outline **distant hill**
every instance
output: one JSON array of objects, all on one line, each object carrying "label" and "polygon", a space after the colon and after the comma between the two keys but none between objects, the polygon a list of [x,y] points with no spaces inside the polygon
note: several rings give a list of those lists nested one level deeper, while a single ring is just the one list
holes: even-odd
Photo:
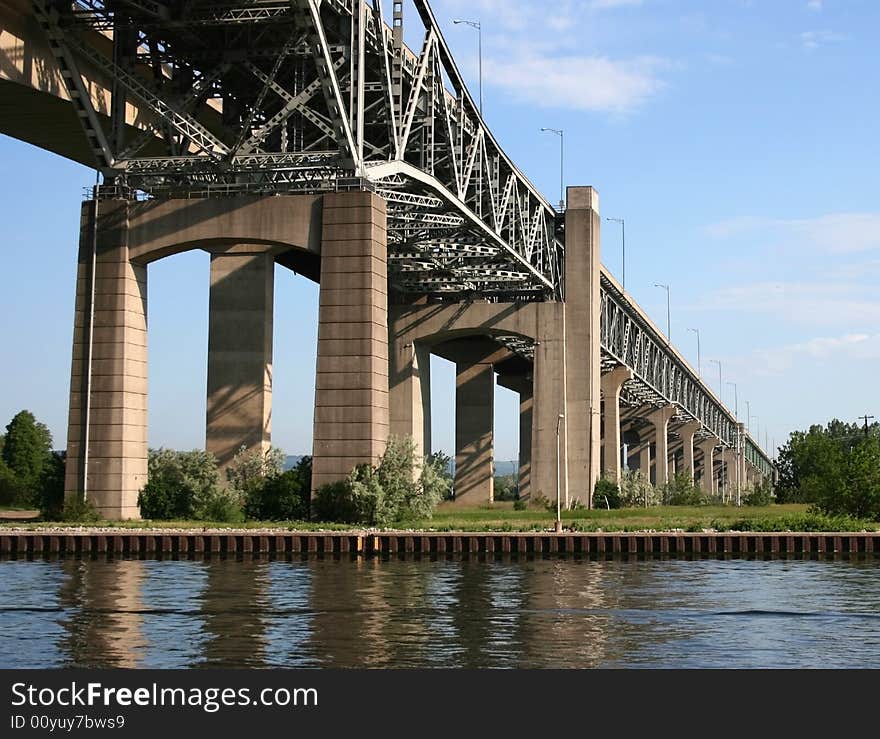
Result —
[{"label": "distant hill", "polygon": [[283,467],[284,471],[294,468],[305,455],[287,455]]}]

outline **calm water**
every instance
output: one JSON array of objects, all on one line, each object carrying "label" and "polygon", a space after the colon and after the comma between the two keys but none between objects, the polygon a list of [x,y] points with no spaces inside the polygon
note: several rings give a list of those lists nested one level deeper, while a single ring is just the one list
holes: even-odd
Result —
[{"label": "calm water", "polygon": [[0,561],[0,668],[81,667],[583,667],[880,668],[880,562],[788,560],[498,561],[422,560],[166,561],[64,559],[41,561]]}]

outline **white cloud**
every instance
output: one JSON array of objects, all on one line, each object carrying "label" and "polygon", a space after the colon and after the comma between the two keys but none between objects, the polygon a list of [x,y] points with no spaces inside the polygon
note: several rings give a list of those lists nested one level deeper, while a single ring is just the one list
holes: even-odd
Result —
[{"label": "white cloud", "polygon": [[837,364],[845,362],[863,362],[880,360],[880,334],[854,333],[828,337],[817,337],[801,342],[787,345],[757,349],[744,357],[729,357],[724,364],[733,372],[741,376],[745,374],[760,377],[790,375],[793,370],[803,370],[805,365],[817,365],[830,361]]},{"label": "white cloud", "polygon": [[804,31],[800,35],[802,46],[808,50],[813,50],[824,44],[839,42],[847,40],[848,36],[829,30]]},{"label": "white cloud", "polygon": [[802,245],[806,243],[823,252],[834,254],[865,252],[880,250],[880,213],[833,213],[806,219],[777,219],[747,216],[728,220],[709,225],[704,230],[710,237],[722,239],[759,233],[764,237]]},{"label": "white cloud", "polygon": [[813,12],[820,12],[823,8],[823,4],[822,0],[809,0],[806,5],[807,9]]},{"label": "white cloud", "polygon": [[767,325],[776,322],[813,326],[836,326],[851,332],[859,327],[870,327],[880,323],[880,299],[872,285],[862,285],[850,282],[829,282],[766,282],[720,288],[694,307],[698,310],[709,311],[760,313],[767,317]]},{"label": "white cloud", "polygon": [[666,60],[653,57],[641,57],[625,60],[615,60],[600,56],[551,55],[535,49],[524,48],[502,60],[490,59],[484,62],[484,76],[489,82],[505,89],[519,100],[545,107],[619,113],[630,112],[656,94],[665,84],[660,78],[658,72],[671,66]]}]

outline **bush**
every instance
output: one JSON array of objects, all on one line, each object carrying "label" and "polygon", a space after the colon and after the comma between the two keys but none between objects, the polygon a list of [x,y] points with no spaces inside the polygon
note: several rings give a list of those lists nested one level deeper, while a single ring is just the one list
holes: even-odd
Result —
[{"label": "bush", "polygon": [[743,501],[744,505],[757,507],[770,505],[773,501],[772,496],[772,488],[769,482],[757,483],[751,491],[746,491]]},{"label": "bush", "polygon": [[675,474],[671,480],[664,486],[662,495],[663,505],[678,506],[691,506],[702,505],[708,502],[708,498],[694,483],[690,476],[685,472],[680,472]]},{"label": "bush", "polygon": [[517,511],[527,510],[528,506],[528,501],[518,498],[514,502],[513,509]]},{"label": "bush", "polygon": [[316,493],[313,503],[314,518],[318,520],[384,526],[404,520],[429,518],[447,490],[448,477],[441,474],[439,461],[425,461],[417,478],[415,471],[414,443],[411,438],[392,437],[377,466],[362,465],[354,469],[346,480],[323,486]]},{"label": "bush", "polygon": [[39,493],[37,502],[43,519],[48,520],[58,520],[63,514],[65,502],[64,498],[66,452],[52,454],[43,470],[39,487]]},{"label": "bush", "polygon": [[504,475],[502,476],[495,476],[494,481],[494,500],[499,501],[512,501],[516,499],[518,495],[516,475]]},{"label": "bush", "polygon": [[229,505],[228,496],[218,488],[219,477],[216,461],[212,454],[199,450],[185,452],[163,449],[149,451],[148,482],[140,492],[138,500],[142,516],[147,519],[170,520],[186,519],[207,520],[226,520],[213,518],[210,514],[219,512]]},{"label": "bush", "polygon": [[102,519],[94,505],[89,501],[79,497],[75,497],[65,501],[60,517],[60,521],[80,523],[93,523]]},{"label": "bush", "polygon": [[593,508],[617,509],[621,507],[621,496],[619,486],[612,481],[601,477],[596,483],[593,498]]},{"label": "bush", "polygon": [[309,516],[309,506],[311,487],[311,457],[303,457],[294,468],[285,472],[264,478],[261,485],[253,485],[244,499],[244,513],[249,518],[259,520],[306,520]]},{"label": "bush", "polygon": [[621,503],[621,507],[643,507],[660,505],[661,501],[660,491],[652,485],[649,479],[638,470],[625,470],[622,475],[619,488]]}]

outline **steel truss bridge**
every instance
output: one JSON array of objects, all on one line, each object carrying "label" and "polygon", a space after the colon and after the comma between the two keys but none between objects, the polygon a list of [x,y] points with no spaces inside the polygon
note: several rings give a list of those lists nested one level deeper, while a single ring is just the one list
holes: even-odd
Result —
[{"label": "steel truss bridge", "polygon": [[[371,188],[388,203],[388,262],[391,289],[401,295],[427,295],[436,300],[542,301],[564,299],[564,215],[555,209],[502,150],[479,114],[427,0],[413,0],[423,41],[417,51],[404,44],[404,3],[394,0],[390,18],[384,15],[381,0],[240,0],[227,2],[126,0],[30,0],[30,9],[44,32],[105,183],[150,197],[204,197],[242,194],[314,193]],[[634,372],[621,397],[629,405],[675,405],[679,421],[697,420],[725,446],[742,448],[747,459],[765,475],[773,470],[769,458],[749,436],[740,437],[737,421],[604,269],[601,278],[601,338],[603,371],[624,364]],[[96,70],[111,82],[109,110],[99,110],[81,70]],[[531,348],[511,336],[509,348],[528,357]]]}]

